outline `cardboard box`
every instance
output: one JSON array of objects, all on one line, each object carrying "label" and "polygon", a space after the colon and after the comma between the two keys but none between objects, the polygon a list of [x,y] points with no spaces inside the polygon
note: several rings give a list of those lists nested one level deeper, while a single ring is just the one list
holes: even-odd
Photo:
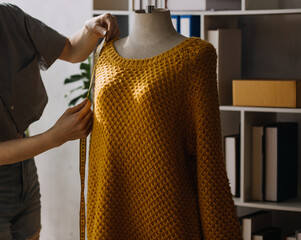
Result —
[{"label": "cardboard box", "polygon": [[233,106],[248,106],[271,107],[280,107],[297,108],[301,107],[301,80],[233,80],[232,87],[233,85]]}]

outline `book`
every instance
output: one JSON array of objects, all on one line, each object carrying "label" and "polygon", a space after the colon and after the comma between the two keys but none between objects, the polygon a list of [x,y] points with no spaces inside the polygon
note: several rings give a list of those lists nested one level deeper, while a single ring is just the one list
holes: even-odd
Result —
[{"label": "book", "polygon": [[264,229],[263,229],[257,232],[252,236],[252,240],[281,240],[281,230],[282,229],[273,227],[269,227]]},{"label": "book", "polygon": [[276,123],[265,127],[265,200],[279,202],[297,196],[297,167],[298,157],[297,159],[298,151],[298,124],[294,122],[287,122],[283,123]]},{"label": "book", "polygon": [[233,135],[225,136],[224,139],[224,153],[225,163],[226,169],[230,184],[231,192],[233,196],[238,197],[240,196],[240,138],[238,134],[237,135]]},{"label": "book", "polygon": [[180,32],[183,36],[190,37],[194,36],[195,37],[200,37],[200,16],[194,15],[181,15],[180,18]]},{"label": "book", "polygon": [[217,63],[217,77],[218,87],[219,101],[221,105],[232,105],[232,80],[236,79],[241,77],[241,29],[219,29],[217,30],[208,30],[206,36],[206,40],[212,44],[216,48],[217,56],[218,56]]},{"label": "book", "polygon": [[265,168],[263,150],[263,146],[264,126],[253,126],[252,129],[252,181],[251,198],[252,200],[263,201],[264,199],[264,178]]},{"label": "book", "polygon": [[272,213],[267,211],[259,211],[242,217],[242,235],[244,240],[252,240],[252,235],[260,230],[268,227],[272,220]]},{"label": "book", "polygon": [[288,236],[284,239],[287,240],[297,240],[295,235],[291,235],[289,236]]},{"label": "book", "polygon": [[172,22],[175,29],[176,31],[180,33],[180,16],[178,15],[171,15]]}]

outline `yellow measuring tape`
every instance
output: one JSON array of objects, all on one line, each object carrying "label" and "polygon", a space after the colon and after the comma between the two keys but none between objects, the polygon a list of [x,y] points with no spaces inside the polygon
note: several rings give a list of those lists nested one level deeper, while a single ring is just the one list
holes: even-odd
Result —
[{"label": "yellow measuring tape", "polygon": [[85,227],[86,223],[85,216],[85,198],[84,194],[85,182],[85,172],[86,154],[86,139],[80,139],[80,171],[81,189],[80,208],[80,239],[83,240],[85,239]]},{"label": "yellow measuring tape", "polygon": [[[80,139],[80,167],[79,165],[80,173],[81,188],[80,207],[80,240],[84,240],[85,238],[86,217],[85,216],[85,191],[84,193],[85,187],[85,175],[86,155],[86,145],[87,141],[86,138],[84,139]],[[93,83],[96,65],[98,58],[105,42],[105,40],[104,39],[97,49],[95,53],[95,59],[92,73],[91,77],[90,84],[86,98],[88,99]]]}]

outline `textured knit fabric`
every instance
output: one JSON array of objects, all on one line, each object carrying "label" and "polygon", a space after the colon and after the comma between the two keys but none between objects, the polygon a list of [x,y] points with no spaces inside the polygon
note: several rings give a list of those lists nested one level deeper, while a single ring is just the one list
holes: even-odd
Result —
[{"label": "textured knit fabric", "polygon": [[89,240],[196,240],[200,239],[213,240],[232,240],[241,239],[240,229],[231,195],[222,155],[220,120],[216,81],[216,52],[212,45],[198,38],[189,38],[175,47],[157,56],[143,60],[122,58],[116,51],[112,41],[105,45],[96,67],[94,106],[94,122],[90,144],[87,213],[87,231]]}]

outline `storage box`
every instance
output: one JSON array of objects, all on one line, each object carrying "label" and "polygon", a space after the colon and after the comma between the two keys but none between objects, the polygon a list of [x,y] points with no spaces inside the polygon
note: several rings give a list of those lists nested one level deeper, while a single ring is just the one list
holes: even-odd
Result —
[{"label": "storage box", "polygon": [[295,108],[301,107],[301,80],[233,80],[232,87],[233,85],[233,106],[249,106],[272,107],[286,107]]}]

